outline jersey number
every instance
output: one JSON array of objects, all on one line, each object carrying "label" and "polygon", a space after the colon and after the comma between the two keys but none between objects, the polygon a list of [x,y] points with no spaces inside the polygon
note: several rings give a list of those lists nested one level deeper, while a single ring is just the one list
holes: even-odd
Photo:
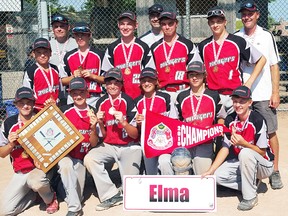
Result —
[{"label": "jersey number", "polygon": [[185,72],[183,71],[177,71],[175,74],[175,80],[183,80],[184,78]]}]

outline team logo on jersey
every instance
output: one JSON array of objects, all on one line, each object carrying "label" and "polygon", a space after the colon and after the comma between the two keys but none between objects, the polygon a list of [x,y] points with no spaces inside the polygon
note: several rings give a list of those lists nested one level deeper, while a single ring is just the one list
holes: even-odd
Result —
[{"label": "team logo on jersey", "polygon": [[158,150],[164,150],[169,148],[173,145],[172,132],[170,128],[163,123],[158,123],[160,124],[156,125],[152,128],[151,128],[148,140],[147,139],[147,144],[152,148]]}]

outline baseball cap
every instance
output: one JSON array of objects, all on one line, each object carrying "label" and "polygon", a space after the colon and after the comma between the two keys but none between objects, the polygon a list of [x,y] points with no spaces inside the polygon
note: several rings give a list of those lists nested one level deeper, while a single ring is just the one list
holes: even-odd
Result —
[{"label": "baseball cap", "polygon": [[34,95],[33,90],[27,87],[19,87],[21,88],[17,89],[15,96],[15,98],[14,102],[17,102],[22,99],[27,99],[35,101],[35,99]]},{"label": "baseball cap", "polygon": [[85,22],[80,22],[76,23],[72,30],[72,33],[83,33],[90,34],[91,32],[91,31],[87,23]]},{"label": "baseball cap", "polygon": [[233,91],[231,95],[232,96],[234,96],[247,99],[251,99],[251,90],[246,86],[240,86],[235,89]]},{"label": "baseball cap", "polygon": [[69,21],[68,18],[61,14],[57,13],[58,14],[53,14],[51,18],[51,25],[55,22],[59,22],[64,24],[68,24]]},{"label": "baseball cap", "polygon": [[206,72],[205,70],[205,66],[202,62],[198,61],[195,61],[191,62],[189,65],[188,63],[187,69],[187,73],[190,72],[204,73]]},{"label": "baseball cap", "polygon": [[75,90],[84,90],[88,89],[87,84],[84,78],[80,77],[75,77],[70,81],[68,91]]},{"label": "baseball cap", "polygon": [[155,4],[148,8],[148,14],[152,14],[155,13],[160,14],[163,10],[163,6],[159,4],[155,3],[157,4]]},{"label": "baseball cap", "polygon": [[38,48],[43,48],[50,49],[51,51],[51,46],[49,41],[45,38],[39,38],[35,40],[32,47],[33,49],[34,50]]},{"label": "baseball cap", "polygon": [[108,79],[115,79],[122,82],[123,80],[122,73],[120,69],[118,68],[113,68],[109,69],[105,75],[104,79],[105,83]]},{"label": "baseball cap", "polygon": [[259,9],[256,4],[253,0],[249,0],[244,2],[243,2],[240,7],[240,10],[237,12],[239,13],[243,10],[247,10],[251,12],[259,11]]},{"label": "baseball cap", "polygon": [[149,77],[153,79],[157,79],[158,78],[157,71],[155,69],[148,67],[146,68],[145,68],[141,71],[140,76],[139,80],[140,79],[141,79],[145,77]]},{"label": "baseball cap", "polygon": [[159,20],[166,18],[169,19],[176,20],[176,13],[169,11],[164,11],[160,13]]},{"label": "baseball cap", "polygon": [[207,13],[207,19],[211,18],[212,17],[218,17],[225,18],[225,13],[222,7],[218,6],[216,6],[211,8],[210,8]]},{"label": "baseball cap", "polygon": [[127,18],[131,19],[132,21],[136,21],[136,14],[134,12],[130,11],[124,11],[124,12],[120,14],[117,20],[119,21],[120,19]]}]

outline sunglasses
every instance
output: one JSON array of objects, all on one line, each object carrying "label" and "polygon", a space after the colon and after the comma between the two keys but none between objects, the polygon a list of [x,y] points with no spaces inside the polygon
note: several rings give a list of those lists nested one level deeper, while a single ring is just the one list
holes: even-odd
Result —
[{"label": "sunglasses", "polygon": [[241,8],[254,8],[255,7],[256,8],[255,4],[253,4],[249,2],[245,4],[244,5],[243,3]]},{"label": "sunglasses", "polygon": [[91,31],[89,27],[85,26],[80,26],[82,27],[74,27],[72,30],[73,33],[91,33]]},{"label": "sunglasses", "polygon": [[56,21],[68,23],[68,21],[65,17],[61,16],[55,16],[53,17],[52,18],[52,22],[56,22]]},{"label": "sunglasses", "polygon": [[225,16],[224,12],[221,10],[212,10],[214,11],[209,11],[207,14],[207,16],[208,18],[212,16]]}]

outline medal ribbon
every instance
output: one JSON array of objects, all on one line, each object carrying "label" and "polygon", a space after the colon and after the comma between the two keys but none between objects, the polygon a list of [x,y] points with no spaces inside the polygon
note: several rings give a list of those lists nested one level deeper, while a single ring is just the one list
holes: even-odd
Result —
[{"label": "medal ribbon", "polygon": [[213,37],[212,43],[213,49],[213,50],[215,65],[216,67],[216,62],[217,62],[220,55],[220,53],[222,49],[224,43],[226,39],[226,37],[229,35],[225,35],[223,40],[219,47],[219,48],[216,55],[216,47],[215,43],[216,43]]},{"label": "medal ribbon", "polygon": [[81,119],[83,118],[87,118],[90,116],[87,115],[83,117],[81,113],[79,112],[81,111],[85,111],[86,109],[88,114],[89,108],[87,104],[87,107],[84,109],[78,109],[78,108],[74,106],[74,108],[76,112]]},{"label": "medal ribbon", "polygon": [[66,47],[68,43],[69,38],[68,41],[67,39],[63,46],[63,48],[61,51],[59,47],[59,43],[56,39],[56,45],[57,53],[59,60],[60,64],[63,63],[63,58],[65,54],[64,50],[65,52],[66,48]]},{"label": "medal ribbon", "polygon": [[241,132],[243,132],[245,128],[248,123],[248,121],[251,111],[249,111],[248,117],[246,119],[243,125],[242,124],[242,128],[238,128],[237,125],[238,120],[239,122],[238,117],[238,115],[236,115],[234,122],[234,124],[233,125],[236,130],[236,131]]},{"label": "medal ribbon", "polygon": [[[113,108],[114,107],[115,107],[112,97],[110,94],[108,94],[109,100]],[[121,101],[121,92],[117,98],[115,98],[115,100],[118,99],[119,100],[119,104],[117,105],[120,105]]]},{"label": "medal ribbon", "polygon": [[45,71],[43,70],[42,66],[41,66],[37,63],[36,63],[38,67],[39,67],[42,74],[43,75],[48,86],[48,87],[50,93],[53,92],[54,81],[52,71],[51,65],[49,64],[50,79],[50,83],[49,81]]},{"label": "medal ribbon", "polygon": [[134,37],[129,49],[128,58],[127,55],[124,43],[121,37],[121,44],[125,60],[125,64],[127,69],[129,64],[129,63],[132,53],[134,45],[135,39],[135,37]]},{"label": "medal ribbon", "polygon": [[88,56],[90,48],[89,47],[87,53],[84,57],[83,55],[83,59],[82,56],[79,49],[78,48],[78,53],[80,64],[80,66],[83,66],[84,61],[85,61],[87,56]]},{"label": "medal ribbon", "polygon": [[177,35],[173,42],[170,50],[169,51],[168,56],[167,53],[165,42],[166,43],[163,38],[163,44],[162,42],[163,46],[164,54],[166,60],[167,66],[168,64],[168,63],[171,57],[172,53],[174,49],[174,47],[179,36]]},{"label": "medal ribbon", "polygon": [[[156,92],[154,92],[152,96],[152,98],[150,106],[149,111],[152,111],[154,103]],[[146,109],[146,98],[147,97],[143,96],[143,106],[144,108],[142,109]]]},{"label": "medal ribbon", "polygon": [[[198,113],[199,108],[202,100],[203,94],[205,90],[205,89],[201,92],[200,99],[199,97],[197,105],[196,107],[196,111],[195,109],[193,99],[194,94],[193,93],[191,89],[190,93],[191,108],[192,110],[192,116],[195,117]],[[197,100],[196,96],[195,97]]]}]

